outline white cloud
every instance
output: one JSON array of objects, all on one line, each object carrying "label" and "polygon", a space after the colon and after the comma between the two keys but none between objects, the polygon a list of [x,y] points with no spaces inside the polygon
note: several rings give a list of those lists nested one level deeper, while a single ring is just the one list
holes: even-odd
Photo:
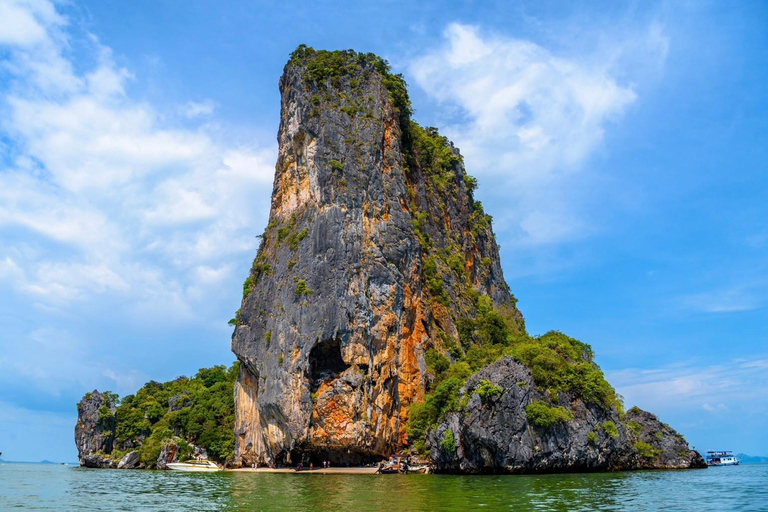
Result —
[{"label": "white cloud", "polygon": [[742,359],[719,361],[713,364],[697,364],[693,362],[686,362],[654,369],[627,369],[607,373],[607,378],[624,397],[627,406],[636,405],[658,413],[678,414],[683,411],[700,410],[716,413],[726,408],[751,413],[768,412],[768,408],[764,398],[768,393],[768,377],[764,371],[768,366],[768,359],[763,355],[756,355],[748,360]]},{"label": "white cloud", "polygon": [[28,46],[45,42],[48,38],[48,30],[43,24],[50,26],[62,24],[63,20],[56,12],[52,4],[47,1],[28,1],[6,0],[0,4],[0,45]]},{"label": "white cloud", "polygon": [[187,118],[192,119],[199,117],[204,117],[212,115],[215,111],[216,105],[211,99],[199,102],[191,101],[188,102],[180,108],[180,112]]},{"label": "white cloud", "polygon": [[610,41],[611,52],[599,47],[594,54],[602,56],[561,57],[530,41],[486,34],[477,27],[453,23],[446,28],[444,44],[411,61],[410,71],[418,85],[441,104],[457,105],[462,116],[446,121],[443,131],[461,147],[470,172],[486,175],[494,186],[494,194],[515,198],[507,213],[513,217],[521,242],[533,244],[557,243],[585,236],[587,223],[579,219],[574,197],[587,183],[570,177],[578,172],[601,145],[606,131],[638,97],[632,86],[618,83],[615,70],[621,64],[622,49],[644,47],[646,58],[663,64],[668,43],[660,27],[655,25],[644,34],[622,41]]},{"label": "white cloud", "polygon": [[535,245],[542,245],[567,241],[571,238],[578,235],[585,235],[591,228],[579,219],[565,214],[563,212],[535,210],[529,213],[524,214],[519,222],[520,227],[527,233],[526,242]]},{"label": "white cloud", "polygon": [[[254,237],[266,221],[276,151],[272,145],[261,148],[234,145],[205,125],[183,129],[165,125],[166,112],[126,94],[127,81],[141,79],[114,63],[111,50],[92,36],[86,37],[86,59],[97,62],[92,68],[76,72],[66,32],[67,21],[48,0],[0,3],[0,47],[6,51],[1,64],[12,78],[0,86],[0,134],[11,143],[4,148],[9,164],[0,168],[0,232],[25,233],[0,248],[0,278],[12,282],[17,293],[28,294],[40,303],[66,309],[76,307],[71,301],[98,302],[103,294],[122,296],[136,313],[189,318],[209,287],[214,286],[236,262],[249,260],[257,245]],[[192,119],[213,114],[215,102],[187,102],[181,113]],[[186,289],[197,291],[187,298]],[[24,245],[27,257],[19,257]]]},{"label": "white cloud", "polygon": [[18,266],[10,257],[6,256],[4,260],[0,260],[0,279],[14,279],[20,277],[21,273],[21,270]]},{"label": "white cloud", "polygon": [[757,294],[755,289],[765,287],[761,282],[756,281],[747,286],[736,286],[709,292],[697,293],[683,296],[680,300],[684,308],[706,313],[728,313],[746,311],[757,309],[762,306],[762,301],[759,297],[765,294]]}]

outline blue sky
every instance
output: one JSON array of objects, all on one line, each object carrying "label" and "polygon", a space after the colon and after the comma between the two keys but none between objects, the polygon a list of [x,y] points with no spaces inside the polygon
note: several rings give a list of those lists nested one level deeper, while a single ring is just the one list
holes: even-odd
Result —
[{"label": "blue sky", "polygon": [[695,447],[768,454],[768,315],[768,91],[768,6],[763,2],[357,2],[342,6],[334,2],[164,2],[0,0],[0,429],[0,449],[7,460],[76,460],[73,433],[78,398],[95,387],[130,394],[149,379],[167,380],[205,366],[231,363],[229,319],[239,305],[242,285],[268,214],[279,118],[278,78],[290,52],[300,43],[326,49],[351,48],[379,53],[407,78],[418,122],[439,127],[464,153],[468,171],[480,180],[478,195],[494,218],[505,274],[534,335],[556,328],[593,345],[599,362],[627,403],[651,410],[685,434]]}]

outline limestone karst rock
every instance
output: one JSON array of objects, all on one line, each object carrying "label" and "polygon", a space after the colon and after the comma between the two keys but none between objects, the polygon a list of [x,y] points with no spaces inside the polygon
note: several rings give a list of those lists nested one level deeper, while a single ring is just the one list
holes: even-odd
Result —
[{"label": "limestone karst rock", "polygon": [[236,388],[236,461],[244,465],[294,463],[304,457],[359,462],[377,459],[407,446],[406,423],[408,406],[422,398],[429,382],[424,355],[428,349],[456,350],[460,319],[475,316],[479,295],[522,329],[522,318],[504,280],[490,220],[473,197],[474,179],[466,175],[459,151],[433,129],[424,129],[409,120],[410,108],[404,82],[377,56],[352,52],[319,52],[301,47],[293,55],[280,80],[281,116],[278,137],[279,147],[269,220],[247,282],[231,345],[242,365]]},{"label": "limestone karst rock", "polygon": [[477,182],[466,174],[459,151],[433,128],[423,128],[410,119],[411,109],[404,81],[378,56],[347,51],[316,51],[301,45],[292,55],[280,79],[281,105],[279,147],[269,220],[243,291],[243,300],[234,322],[232,349],[242,364],[235,388],[235,465],[294,464],[301,461],[370,462],[407,448],[431,459],[439,471],[472,472],[530,472],[702,467],[704,461],[677,432],[636,408],[624,416],[621,400],[594,362],[591,347],[556,331],[535,338],[529,335],[504,278],[490,218],[472,195]]},{"label": "limestone karst rock", "polygon": [[112,453],[115,428],[115,418],[116,404],[112,396],[95,391],[86,394],[77,405],[78,413],[78,418],[75,428],[75,439],[80,465],[88,467],[113,467],[117,465],[107,456]]},{"label": "limestone karst rock", "polygon": [[[469,379],[463,393],[467,400],[463,412],[449,412],[441,423],[430,434],[428,443],[431,450],[431,459],[439,471],[463,473],[500,472],[522,473],[643,469],[673,469],[706,467],[706,463],[699,453],[690,448],[684,438],[668,425],[663,424],[653,415],[637,408],[630,409],[624,417],[615,407],[609,408],[585,401],[572,393],[558,393],[557,400],[552,400],[545,391],[537,387],[530,370],[509,356],[484,368]],[[551,406],[567,408],[571,415],[571,420],[556,422],[549,426],[538,426],[529,416],[525,408],[535,402],[547,402]],[[484,401],[477,391],[483,381],[499,387],[493,397]]]}]

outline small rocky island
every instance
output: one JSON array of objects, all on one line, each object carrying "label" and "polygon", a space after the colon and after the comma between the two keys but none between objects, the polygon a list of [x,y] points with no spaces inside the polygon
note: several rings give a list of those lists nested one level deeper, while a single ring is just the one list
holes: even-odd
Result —
[{"label": "small rocky island", "polygon": [[201,369],[193,378],[181,377],[166,383],[150,381],[134,394],[119,399],[115,393],[93,391],[86,394],[77,405],[78,418],[75,430],[75,439],[81,466],[97,468],[137,469],[165,469],[168,462],[195,458],[211,459],[222,464],[231,464],[234,458],[234,412],[233,389],[239,366],[237,362],[231,367],[218,366]]},{"label": "small rocky island", "polygon": [[[590,346],[557,331],[531,336],[503,275],[490,217],[473,195],[478,182],[466,173],[460,151],[434,128],[424,128],[414,122],[405,82],[378,56],[350,51],[318,51],[301,45],[292,55],[280,80],[281,108],[279,146],[269,222],[244,287],[242,304],[233,321],[232,348],[239,362],[227,372],[234,395],[231,417],[216,423],[221,429],[232,423],[230,446],[213,457],[230,466],[294,465],[298,462],[372,463],[403,451],[430,462],[436,471],[459,473],[517,473],[707,467],[703,460],[674,429],[635,407],[625,413],[620,399],[597,365]],[[105,467],[162,467],[170,449],[192,454],[216,444],[200,441],[202,434],[179,419],[200,404],[201,396],[169,395],[170,391],[151,400],[132,397],[124,414],[111,395],[90,392],[78,406],[77,442],[82,465]],[[129,437],[118,435],[125,422],[142,423]]]}]

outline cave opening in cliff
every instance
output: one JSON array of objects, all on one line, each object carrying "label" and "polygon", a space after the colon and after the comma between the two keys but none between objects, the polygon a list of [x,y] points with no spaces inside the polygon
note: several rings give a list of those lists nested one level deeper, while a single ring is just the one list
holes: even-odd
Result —
[{"label": "cave opening in cliff", "polygon": [[300,461],[305,467],[311,463],[317,468],[322,467],[323,461],[330,461],[332,467],[351,466],[361,466],[375,464],[387,458],[386,456],[352,448],[346,447],[307,447],[306,449],[296,448],[290,452],[291,467]]},{"label": "cave opening in cliff", "polygon": [[349,367],[344,361],[341,355],[341,340],[338,338],[331,338],[320,342],[314,346],[310,352],[309,359],[309,374],[311,391],[316,391],[324,381],[333,379],[337,377]]}]

